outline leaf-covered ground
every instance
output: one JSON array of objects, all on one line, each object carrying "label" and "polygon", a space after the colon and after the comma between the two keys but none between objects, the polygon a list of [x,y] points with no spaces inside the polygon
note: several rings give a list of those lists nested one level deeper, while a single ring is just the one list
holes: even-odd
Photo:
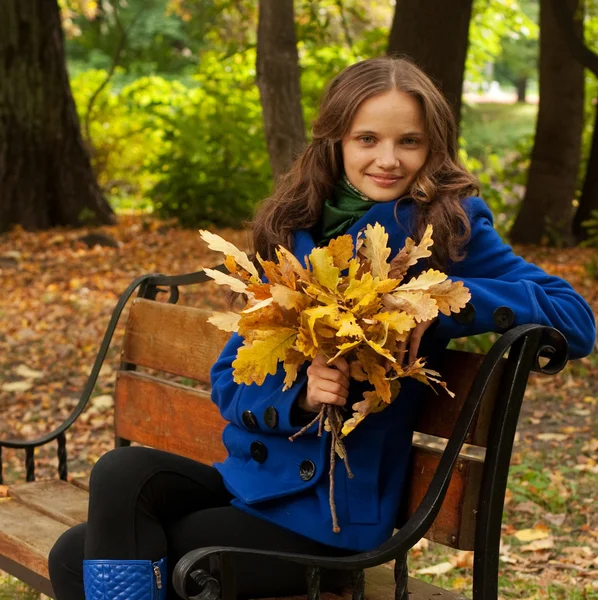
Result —
[{"label": "leaf-covered ground", "polygon": [[[89,231],[60,229],[39,233],[16,231],[0,236],[0,437],[32,439],[55,428],[75,406],[118,296],[137,275],[149,272],[179,274],[219,263],[220,256],[207,250],[196,231],[186,230],[146,217],[121,217],[118,225],[94,230],[113,239],[118,247],[88,246],[82,239]],[[533,376],[527,391],[513,458],[503,529],[501,557],[501,598],[598,599],[598,477],[597,452],[598,356],[594,355],[573,363],[555,378]],[[112,397],[126,312],[122,317],[90,405],[67,435],[70,475],[86,475],[98,457],[112,447]],[[567,278],[598,312],[597,250],[550,250],[528,247],[515,250],[549,272]],[[471,553],[459,553],[423,542],[412,552],[411,571],[432,570],[420,575],[440,585],[470,593]],[[224,304],[223,292],[213,283],[182,291],[181,303],[222,308]],[[5,484],[24,478],[24,453],[5,451],[3,460]],[[36,469],[39,478],[55,476],[55,446],[37,452]],[[0,576],[0,598],[39,598],[14,580]],[[222,229],[218,233],[239,247],[247,248],[247,233]]]}]

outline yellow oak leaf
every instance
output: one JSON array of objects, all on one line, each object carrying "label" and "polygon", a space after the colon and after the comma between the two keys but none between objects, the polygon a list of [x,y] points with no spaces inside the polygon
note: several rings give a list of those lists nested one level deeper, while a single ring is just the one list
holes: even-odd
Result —
[{"label": "yellow oak leaf", "polygon": [[285,372],[285,376],[283,390],[284,391],[288,390],[296,380],[298,371],[301,366],[307,360],[304,355],[293,347],[290,347],[287,351],[283,365]]},{"label": "yellow oak leaf", "polygon": [[357,381],[367,381],[367,373],[363,369],[361,364],[358,360],[354,360],[349,363],[350,371],[351,378]]},{"label": "yellow oak leaf", "polygon": [[[370,382],[374,385],[376,391],[383,401],[387,403],[391,402],[390,383],[386,377],[386,369],[381,365],[377,356],[373,353],[364,348],[357,351],[357,357],[360,362],[363,369],[366,373]],[[387,351],[385,357],[394,362],[395,360]],[[375,343],[366,340],[370,346]],[[380,353],[375,347],[376,353]],[[384,349],[378,346],[380,350]]]},{"label": "yellow oak leaf", "polygon": [[278,327],[296,327],[299,321],[297,314],[285,311],[278,305],[273,303],[268,306],[260,310],[249,313],[241,313],[241,318],[239,322],[239,328],[238,332],[245,340],[252,340],[260,330],[267,330],[274,329]]},{"label": "yellow oak leaf", "polygon": [[281,328],[271,331],[265,339],[255,341],[249,346],[244,345],[238,350],[236,359],[232,362],[234,381],[238,384],[242,383],[249,384],[254,383],[261,385],[268,374],[272,375],[276,373],[278,362],[284,360],[288,349],[294,344],[297,338],[297,331],[292,328]]},{"label": "yellow oak leaf", "polygon": [[342,312],[337,322],[338,328],[336,335],[339,337],[357,337],[361,339],[364,333],[362,329],[357,322],[354,315],[350,312]]},{"label": "yellow oak leaf", "polygon": [[470,292],[464,285],[462,281],[455,281],[447,280],[439,284],[430,287],[428,291],[431,297],[435,300],[440,312],[448,316],[453,312],[458,313],[468,303],[471,298]]},{"label": "yellow oak leaf", "polygon": [[421,273],[420,275],[414,278],[407,283],[399,286],[396,291],[412,291],[427,290],[431,287],[436,285],[446,280],[447,275],[437,270],[431,269]]},{"label": "yellow oak leaf", "polygon": [[281,272],[289,270],[293,272],[299,278],[305,281],[311,280],[309,271],[303,267],[297,258],[292,253],[282,246],[278,246],[276,253],[279,263],[279,268]]},{"label": "yellow oak leaf", "polygon": [[[328,360],[328,364],[332,363],[336,358],[345,354],[351,350],[357,347],[361,342],[361,340],[356,340],[356,341],[344,343],[338,346],[337,347],[337,352],[332,358]],[[364,379],[361,380],[367,379],[367,374],[363,373]]]},{"label": "yellow oak leaf", "polygon": [[237,269],[237,264],[233,257],[229,255],[227,255],[224,260],[224,264],[227,269],[231,275],[237,275],[242,276],[242,274],[243,270],[239,271]]},{"label": "yellow oak leaf", "polygon": [[381,312],[373,316],[374,320],[387,324],[389,328],[399,333],[403,333],[415,327],[415,320],[413,316],[401,311],[394,311],[390,312]]},{"label": "yellow oak leaf", "polygon": [[411,265],[415,265],[419,259],[430,257],[432,254],[429,249],[433,244],[432,236],[433,230],[433,225],[428,225],[419,244],[416,244],[413,239],[409,238],[406,239],[404,248],[390,261],[389,277],[393,278],[402,279]]},{"label": "yellow oak leaf", "polygon": [[295,309],[293,310],[301,311],[309,305],[311,301],[309,297],[302,293],[289,288],[281,284],[277,284],[271,287],[271,295],[275,303],[276,303],[288,310]]},{"label": "yellow oak leaf", "polygon": [[257,258],[264,271],[264,275],[268,280],[270,284],[281,283],[281,275],[279,271],[278,266],[275,262],[271,261],[264,260],[257,254]]},{"label": "yellow oak leaf", "polygon": [[273,298],[269,297],[255,304],[251,305],[247,308],[242,311],[243,314],[248,314],[260,310],[268,306],[273,303]]},{"label": "yellow oak leaf", "polygon": [[331,240],[328,244],[328,251],[333,260],[333,265],[342,271],[349,268],[349,262],[352,258],[353,254],[353,243],[351,235],[344,235]]},{"label": "yellow oak leaf", "polygon": [[355,278],[351,280],[343,295],[346,300],[352,300],[361,298],[368,293],[376,290],[374,279],[371,273],[366,273],[359,279]]},{"label": "yellow oak leaf", "polygon": [[228,285],[234,292],[243,293],[247,293],[247,285],[243,281],[214,269],[205,268],[203,269],[207,276],[211,278],[219,285]]},{"label": "yellow oak leaf", "polygon": [[329,253],[327,248],[316,248],[309,254],[309,260],[312,266],[314,277],[319,284],[332,291],[336,291],[340,278],[340,272],[339,268],[334,266],[333,258]]},{"label": "yellow oak leaf", "polygon": [[362,246],[359,251],[359,256],[369,260],[371,264],[371,272],[374,277],[378,277],[382,279],[387,279],[390,268],[388,261],[391,250],[387,247],[388,239],[388,235],[382,225],[377,223],[373,226],[368,224],[365,230],[365,238]]},{"label": "yellow oak leaf", "polygon": [[264,283],[250,283],[247,287],[247,293],[252,294],[256,300],[265,300],[271,296],[271,288],[270,284]]},{"label": "yellow oak leaf", "polygon": [[318,306],[306,309],[303,312],[307,319],[307,325],[312,335],[313,342],[315,346],[318,346],[318,342],[315,334],[314,327],[316,321],[320,319],[325,319],[325,323],[329,324],[331,318],[334,320],[338,315],[338,305],[330,305],[328,306]]},{"label": "yellow oak leaf", "polygon": [[249,259],[246,253],[239,250],[236,246],[217,235],[205,230],[200,230],[200,235],[207,244],[210,249],[221,252],[226,255],[232,256],[236,263],[252,276],[252,280],[259,281],[259,275],[255,266]]},{"label": "yellow oak leaf", "polygon": [[209,322],[224,331],[231,332],[237,332],[241,315],[231,311],[226,312],[214,312],[208,319]]},{"label": "yellow oak leaf", "polygon": [[317,355],[318,351],[318,347],[314,343],[310,330],[303,326],[299,328],[297,338],[295,345],[296,349],[307,357],[313,359]]},{"label": "yellow oak leaf", "polygon": [[350,281],[356,278],[356,275],[358,270],[360,266],[360,261],[354,258],[349,261],[347,279]]},{"label": "yellow oak leaf", "polygon": [[416,292],[403,291],[396,291],[391,294],[387,294],[382,297],[382,304],[389,309],[394,310],[402,311],[413,316],[417,322],[427,321],[436,318],[438,314],[438,308],[434,299],[425,293],[420,291]]}]

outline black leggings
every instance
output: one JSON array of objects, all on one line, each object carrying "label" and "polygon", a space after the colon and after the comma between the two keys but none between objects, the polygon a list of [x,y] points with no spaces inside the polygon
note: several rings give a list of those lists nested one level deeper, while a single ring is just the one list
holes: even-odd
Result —
[{"label": "black leggings", "polygon": [[[84,600],[82,559],[142,559],[155,561],[167,555],[169,574],[167,598],[173,600],[178,597],[171,585],[172,572],[177,561],[191,549],[221,545],[334,556],[348,553],[342,550],[324,545],[284,529],[230,506],[231,495],[226,489],[217,470],[192,460],[157,450],[140,447],[125,447],[110,451],[97,462],[91,473],[88,522],[71,528],[58,539],[49,556],[50,577],[57,600]],[[305,594],[305,572],[302,566],[280,560],[262,557],[245,557],[238,560],[237,580],[240,596],[261,597]],[[322,589],[333,589],[347,582],[347,572],[331,572],[324,575]]]}]

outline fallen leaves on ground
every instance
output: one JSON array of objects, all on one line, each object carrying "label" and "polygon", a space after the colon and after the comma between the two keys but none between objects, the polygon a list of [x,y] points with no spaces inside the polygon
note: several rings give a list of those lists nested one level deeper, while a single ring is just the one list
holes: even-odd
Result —
[{"label": "fallen leaves on ground", "polygon": [[[143,273],[181,274],[198,270],[199,265],[217,265],[221,255],[208,251],[195,230],[185,230],[149,217],[120,217],[118,225],[87,230],[58,229],[34,233],[17,230],[0,235],[0,279],[3,293],[0,299],[0,438],[34,439],[52,430],[65,419],[77,403],[117,299],[131,281]],[[504,598],[544,598],[549,585],[578,590],[598,590],[597,465],[598,438],[595,428],[598,405],[598,361],[595,355],[572,363],[554,378],[533,374],[527,389],[514,450],[500,555],[501,573],[508,583]],[[98,458],[113,446],[113,404],[114,384],[126,316],[125,310],[88,407],[67,434],[70,476],[85,476]],[[568,279],[598,313],[598,281],[590,277],[596,249],[547,249],[531,247],[514,248],[517,252],[549,272]],[[442,575],[419,575],[455,590],[471,589],[470,552],[460,565],[457,551],[422,540],[410,554],[411,569],[415,571],[446,563],[452,567]],[[217,310],[227,309],[223,293],[213,282],[181,290],[181,303]],[[3,451],[5,484],[24,480],[24,451]],[[36,450],[36,472],[39,478],[56,477],[56,445]],[[248,250],[248,234],[239,230],[212,230],[244,250]],[[88,233],[100,233],[117,242],[111,246],[88,247],[82,239]],[[545,537],[522,541],[514,534],[527,530],[542,530]],[[0,486],[0,500],[7,489]]]}]

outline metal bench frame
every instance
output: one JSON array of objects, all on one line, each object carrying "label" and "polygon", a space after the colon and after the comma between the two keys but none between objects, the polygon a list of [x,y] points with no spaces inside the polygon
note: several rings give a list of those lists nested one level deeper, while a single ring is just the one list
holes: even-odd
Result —
[{"label": "metal bench frame", "polygon": [[[406,522],[401,522],[399,531],[375,550],[344,557],[325,557],[229,547],[210,547],[191,551],[180,560],[174,570],[173,583],[178,595],[187,600],[236,600],[234,556],[245,554],[271,556],[305,565],[309,600],[318,600],[320,593],[320,574],[322,569],[351,570],[353,585],[353,600],[364,600],[364,570],[395,559],[395,600],[407,600],[407,552],[424,536],[439,512],[449,484],[454,467],[489,381],[504,356],[508,351],[507,364],[496,399],[489,434],[477,515],[474,556],[473,600],[496,600],[498,596],[499,547],[503,506],[513,442],[522,402],[530,371],[552,375],[563,369],[568,359],[567,343],[563,335],[553,328],[539,325],[520,325],[504,333],[487,353],[466,400],[427,492],[414,514]],[[25,449],[26,481],[35,481],[34,450],[38,447],[57,440],[58,472],[60,480],[67,480],[66,431],[84,410],[89,400],[121,314],[129,298],[137,291],[138,297],[155,300],[158,294],[170,292],[167,302],[177,304],[180,286],[203,283],[209,279],[203,271],[177,276],[147,274],[135,279],[121,296],[114,310],[79,402],[64,422],[52,432],[32,441],[0,440],[0,484],[2,484],[2,447]],[[45,580],[7,557],[0,556],[0,567],[30,585],[45,593],[51,592]],[[190,579],[199,585],[202,591],[196,596],[188,596],[187,583]],[[208,557],[210,562],[210,573],[197,568]],[[130,445],[129,441],[117,436],[115,442],[116,447]],[[548,359],[547,364],[541,364],[541,359]],[[227,272],[221,264],[217,269]]]}]

